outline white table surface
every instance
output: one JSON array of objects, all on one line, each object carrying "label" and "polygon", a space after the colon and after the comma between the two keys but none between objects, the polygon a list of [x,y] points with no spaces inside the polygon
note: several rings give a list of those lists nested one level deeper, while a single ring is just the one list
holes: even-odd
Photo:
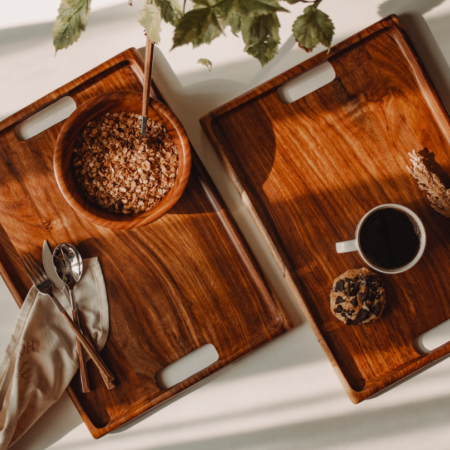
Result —
[{"label": "white table surface", "polygon": [[[379,397],[355,406],[349,401],[329,362],[304,319],[260,236],[201,128],[198,118],[207,112],[309,57],[296,47],[290,35],[291,24],[303,5],[286,5],[293,14],[280,14],[282,46],[277,57],[262,70],[257,61],[242,52],[243,43],[231,35],[217,39],[212,45],[194,49],[186,46],[170,52],[170,28],[165,26],[155,62],[154,78],[171,106],[184,125],[193,144],[268,276],[296,324],[292,331],[211,377],[186,395],[125,428],[95,441],[91,436],[66,393],[15,446],[13,450],[68,449],[154,449],[175,450],[232,449],[347,449],[450,449],[450,358]],[[0,120],[6,117],[127,48],[144,46],[143,32],[136,20],[142,1],[129,8],[125,0],[95,0],[87,31],[74,46],[54,56],[51,37],[52,23],[58,7],[58,0],[17,0],[2,3],[0,18]],[[450,106],[450,2],[443,0],[323,0],[323,9],[331,15],[336,25],[336,43],[392,13],[401,13],[409,33],[445,103]],[[0,353],[4,351],[18,312],[16,305],[4,284],[0,280]],[[195,63],[202,56],[213,61],[212,73]]]}]

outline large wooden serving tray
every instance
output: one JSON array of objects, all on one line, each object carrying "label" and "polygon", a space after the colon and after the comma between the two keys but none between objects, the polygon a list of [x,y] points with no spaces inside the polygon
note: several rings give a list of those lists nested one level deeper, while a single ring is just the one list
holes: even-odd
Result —
[{"label": "large wooden serving tray", "polygon": [[[101,93],[118,90],[142,91],[143,63],[135,49],[126,51],[0,123],[0,272],[19,305],[30,287],[30,282],[18,259],[19,254],[29,251],[40,260],[43,239],[53,243],[69,242],[77,246],[84,257],[98,256],[104,273],[110,308],[110,336],[101,356],[116,377],[117,387],[107,391],[93,365],[89,370],[93,387],[92,393],[82,394],[78,374],[71,383],[69,394],[94,437],[98,438],[179,393],[190,386],[284,332],[290,326],[217,191],[198,158],[193,153],[193,167],[188,187],[179,202],[162,218],[146,226],[126,231],[117,231],[96,226],[76,214],[60,194],[53,173],[53,150],[62,122],[26,141],[19,141],[14,134],[15,125],[65,95],[71,96],[78,105]],[[158,388],[155,376],[161,369],[207,343],[213,344],[219,353],[219,361],[168,390]]]},{"label": "large wooden serving tray", "polygon": [[[392,16],[370,27],[333,48],[330,53],[324,52],[213,111],[201,119],[202,124],[263,235],[324,350],[335,368],[351,400],[356,403],[376,394],[444,357],[450,352],[450,342],[426,355],[418,353],[413,344],[417,337],[450,317],[450,258],[449,221],[432,210],[424,194],[406,169],[409,162],[408,152],[427,148],[435,154],[436,162],[450,174],[450,120],[397,18]],[[411,208],[423,219],[429,240],[423,258],[414,268],[402,274],[384,277],[387,296],[387,307],[381,319],[370,325],[346,326],[334,318],[329,307],[329,296],[334,278],[348,269],[362,267],[364,263],[356,253],[337,255],[334,243],[353,238],[358,220],[370,209],[383,203],[398,203]],[[283,104],[276,93],[279,86],[325,61],[329,61],[337,74],[333,82],[291,104]]]}]

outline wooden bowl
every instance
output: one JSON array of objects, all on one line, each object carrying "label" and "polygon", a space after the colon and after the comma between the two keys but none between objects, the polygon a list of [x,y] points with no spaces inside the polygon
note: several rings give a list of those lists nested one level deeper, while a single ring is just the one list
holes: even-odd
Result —
[{"label": "wooden bowl", "polygon": [[156,121],[164,125],[177,148],[179,161],[178,172],[174,185],[166,196],[150,210],[137,214],[117,214],[108,212],[97,205],[89,201],[76,182],[73,166],[73,147],[77,138],[88,122],[100,118],[106,114],[123,111],[131,113],[141,114],[142,104],[142,93],[121,91],[103,94],[89,100],[80,106],[76,110],[65,122],[60,132],[56,143],[54,155],[54,172],[60,190],[65,199],[77,213],[97,225],[118,229],[128,229],[142,226],[151,223],[167,212],[177,201],[181,196],[187,184],[191,168],[191,158],[190,145],[186,134],[181,124],[174,114],[163,104],[155,99],[149,99],[148,118]]}]

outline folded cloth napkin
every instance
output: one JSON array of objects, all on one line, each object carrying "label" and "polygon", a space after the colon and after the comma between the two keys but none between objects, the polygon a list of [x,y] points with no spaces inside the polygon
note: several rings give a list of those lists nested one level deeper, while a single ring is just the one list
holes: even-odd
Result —
[{"label": "folded cloth napkin", "polygon": [[[0,450],[7,449],[17,441],[37,420],[50,406],[58,400],[73,378],[79,366],[77,357],[75,336],[50,298],[40,294],[34,286],[30,290],[22,306],[11,338],[0,366]],[[102,349],[106,342],[109,330],[109,316],[107,296],[102,271],[97,258],[83,260],[84,272],[83,277],[75,287],[74,294],[82,317],[98,350]],[[72,312],[69,303],[62,292],[55,288],[53,292],[72,318]]]}]

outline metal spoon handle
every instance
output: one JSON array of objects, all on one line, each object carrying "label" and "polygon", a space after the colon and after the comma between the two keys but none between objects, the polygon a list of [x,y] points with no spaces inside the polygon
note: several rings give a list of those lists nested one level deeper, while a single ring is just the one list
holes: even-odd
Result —
[{"label": "metal spoon handle", "polygon": [[[77,348],[78,358],[80,369],[80,373],[82,392],[86,393],[90,392],[90,387],[89,378],[87,370],[87,366],[82,346],[77,339]],[[74,321],[78,326],[81,329],[79,318],[77,310],[73,309],[72,312],[72,316]],[[87,335],[84,335],[86,338],[88,341]]]},{"label": "metal spoon handle", "polygon": [[[86,393],[90,392],[90,386],[88,373],[87,368],[87,363],[85,357],[84,351],[80,342],[77,339],[77,351],[80,369],[80,373],[82,392]],[[82,329],[80,321],[78,312],[77,305],[72,289],[66,289],[69,293],[69,300],[72,307],[72,316],[75,323],[82,332]],[[89,338],[88,335],[83,333],[85,337],[92,346],[92,343]]]},{"label": "metal spoon handle", "polygon": [[[79,363],[82,392],[86,393],[90,392],[90,387],[89,378],[87,370],[87,364],[85,355],[81,343],[77,340],[76,342],[78,359]],[[70,289],[68,285],[65,285],[63,291],[69,302],[72,308],[72,314],[73,320],[78,327],[82,332],[92,346],[92,343],[84,333],[80,323],[77,306],[72,289]]]},{"label": "metal spoon handle", "polygon": [[154,44],[147,36],[146,43],[145,62],[143,94],[142,115],[142,128],[141,132],[144,137],[146,133],[146,126],[148,109],[150,92],[151,87],[152,73],[152,69],[154,50]]}]

